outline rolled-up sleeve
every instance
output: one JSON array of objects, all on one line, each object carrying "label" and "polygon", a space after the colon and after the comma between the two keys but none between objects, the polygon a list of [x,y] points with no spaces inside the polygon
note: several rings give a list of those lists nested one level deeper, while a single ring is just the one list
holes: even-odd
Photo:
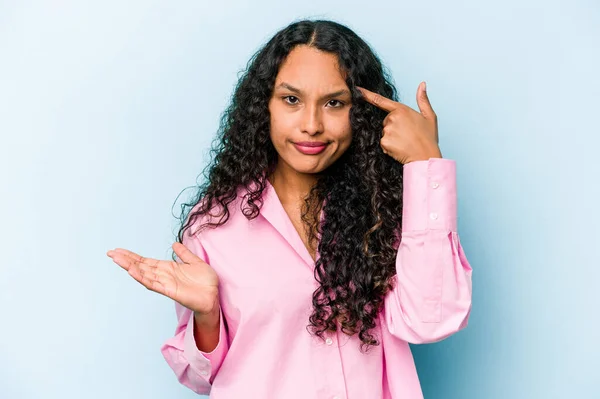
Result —
[{"label": "rolled-up sleeve", "polygon": [[461,245],[457,230],[456,162],[451,159],[431,158],[426,161],[417,161],[404,165],[403,186],[403,215],[401,237],[397,253],[394,289],[389,292],[384,301],[384,316],[387,327],[392,335],[411,343],[429,343],[439,341],[466,327],[471,309],[472,285],[472,269]]},{"label": "rolled-up sleeve", "polygon": [[[178,321],[174,336],[166,340],[161,348],[162,355],[175,374],[179,382],[199,394],[208,395],[211,389],[211,385],[228,351],[229,347],[227,328],[222,309],[218,310],[220,314],[219,340],[215,349],[210,352],[199,351],[194,336],[194,327],[195,323],[193,311],[184,307],[175,301],[175,308]],[[205,251],[197,237],[185,234],[182,242],[196,255],[208,263],[208,259]]]}]

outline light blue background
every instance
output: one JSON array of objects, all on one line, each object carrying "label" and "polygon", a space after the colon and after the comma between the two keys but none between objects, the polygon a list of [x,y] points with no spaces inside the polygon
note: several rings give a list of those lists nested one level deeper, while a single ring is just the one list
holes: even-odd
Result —
[{"label": "light blue background", "polygon": [[168,258],[176,226],[172,206],[181,190],[193,184],[205,163],[208,146],[240,71],[259,46],[290,21],[303,17],[330,17],[348,25],[371,44],[393,73],[402,100],[414,108],[417,84],[425,79],[440,123],[440,144],[444,157],[458,161],[459,233],[474,272],[474,304],[469,328],[439,344],[413,347],[426,399],[598,398],[600,369],[598,337],[600,263],[595,249],[599,242],[600,169],[598,165],[600,85],[600,7],[596,1],[398,1],[292,2],[116,1],[63,1],[0,1],[0,246],[0,399],[41,398],[191,398],[196,396],[178,383],[158,350],[175,329],[173,302],[140,286],[104,254],[110,248],[125,247],[150,257]]}]

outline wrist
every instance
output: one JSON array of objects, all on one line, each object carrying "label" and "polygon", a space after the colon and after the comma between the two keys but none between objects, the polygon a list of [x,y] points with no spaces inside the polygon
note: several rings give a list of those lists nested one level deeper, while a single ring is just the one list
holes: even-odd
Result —
[{"label": "wrist", "polygon": [[213,328],[219,325],[219,320],[220,316],[219,312],[207,314],[201,314],[194,312],[194,318],[197,326],[204,329],[208,329]]},{"label": "wrist", "polygon": [[438,150],[427,154],[409,158],[405,163],[406,164],[416,161],[426,161],[432,158],[443,158],[441,153],[442,152]]},{"label": "wrist", "polygon": [[220,305],[217,297],[215,301],[215,305],[213,307],[210,311],[206,312],[193,311],[194,316],[196,323],[200,326],[207,327],[211,327],[219,323],[220,311]]}]

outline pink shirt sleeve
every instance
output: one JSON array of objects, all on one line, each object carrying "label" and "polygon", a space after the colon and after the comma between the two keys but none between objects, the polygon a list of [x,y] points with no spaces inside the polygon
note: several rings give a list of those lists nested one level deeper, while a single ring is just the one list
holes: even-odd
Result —
[{"label": "pink shirt sleeve", "polygon": [[[199,394],[208,395],[211,389],[211,385],[229,349],[228,338],[224,316],[220,308],[220,331],[218,344],[214,350],[209,353],[198,350],[194,336],[194,316],[192,311],[175,302],[175,307],[178,321],[174,336],[166,340],[160,349],[166,361],[176,375],[179,382]],[[184,235],[183,242],[193,253],[208,263],[206,253],[199,240],[196,236],[188,236],[188,229]]]},{"label": "pink shirt sleeve", "polygon": [[457,231],[456,163],[452,160],[439,158],[431,158],[427,161],[416,161],[404,165],[403,219],[402,238],[397,252],[396,265],[395,287],[385,298],[383,315],[388,329],[391,334],[410,343],[420,344],[439,341],[466,327],[471,308],[472,284],[471,278],[472,270],[461,245]]}]

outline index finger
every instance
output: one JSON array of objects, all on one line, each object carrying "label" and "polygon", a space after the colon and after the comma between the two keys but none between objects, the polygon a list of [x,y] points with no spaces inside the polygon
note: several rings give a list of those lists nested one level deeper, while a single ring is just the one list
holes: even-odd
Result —
[{"label": "index finger", "polygon": [[364,97],[366,101],[388,112],[390,112],[403,106],[403,104],[384,97],[379,94],[370,91],[361,87],[355,86],[360,90]]}]

